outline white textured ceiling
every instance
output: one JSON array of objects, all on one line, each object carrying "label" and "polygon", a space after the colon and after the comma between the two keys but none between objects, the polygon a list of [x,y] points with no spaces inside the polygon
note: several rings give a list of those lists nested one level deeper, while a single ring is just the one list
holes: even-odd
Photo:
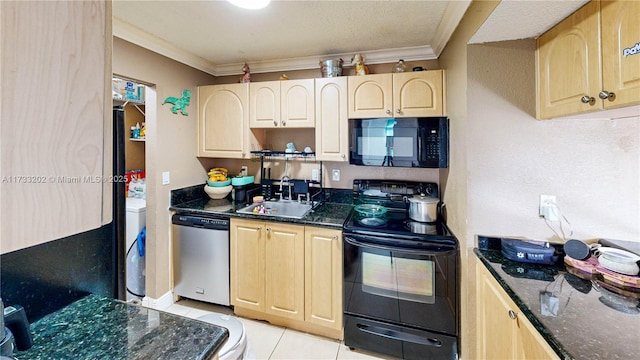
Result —
[{"label": "white textured ceiling", "polygon": [[115,35],[155,51],[154,46],[172,57],[190,57],[191,65],[216,74],[227,73],[226,67],[237,73],[245,61],[249,63],[276,61],[291,66],[292,59],[314,57],[312,66],[317,68],[320,58],[349,54],[347,60],[356,52],[371,53],[368,62],[375,62],[376,52],[399,49],[398,54],[405,55],[406,60],[435,59],[448,40],[471,1],[408,1],[404,0],[374,1],[274,1],[264,9],[256,11],[239,9],[225,1],[193,1],[115,0],[113,4],[114,28]]},{"label": "white textured ceiling", "polygon": [[502,0],[498,6],[472,38],[469,43],[480,43],[531,38],[537,37],[585,4],[589,0],[533,0],[529,1],[517,0]]},{"label": "white textured ceiling", "polygon": [[[364,52],[368,63],[391,62],[403,57],[406,61],[434,59],[438,57],[472,0],[440,1],[431,0],[323,1],[306,0],[288,1],[273,0],[265,9],[254,11],[239,9],[223,0],[113,0],[113,27],[114,35],[214,75],[240,74],[243,62],[249,63],[253,72],[259,72],[318,68],[318,60],[341,57],[347,62],[355,52]],[[503,1],[474,37],[473,42],[499,41],[537,36],[581,6],[586,1]]]}]

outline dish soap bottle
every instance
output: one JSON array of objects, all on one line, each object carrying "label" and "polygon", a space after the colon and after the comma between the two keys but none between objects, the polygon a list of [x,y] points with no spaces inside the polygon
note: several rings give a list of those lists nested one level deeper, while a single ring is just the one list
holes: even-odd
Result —
[{"label": "dish soap bottle", "polygon": [[406,66],[403,59],[400,59],[397,64],[395,64],[393,69],[393,73],[400,73],[405,72],[406,68]]}]

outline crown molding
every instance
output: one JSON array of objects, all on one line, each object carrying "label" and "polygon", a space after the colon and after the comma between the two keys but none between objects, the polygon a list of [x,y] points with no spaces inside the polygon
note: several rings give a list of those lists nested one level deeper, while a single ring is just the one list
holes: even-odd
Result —
[{"label": "crown molding", "polygon": [[471,3],[471,0],[461,0],[457,1],[450,1],[448,3],[441,21],[437,28],[436,33],[432,42],[434,52],[437,58],[441,54],[453,33],[462,19]]},{"label": "crown molding", "polygon": [[[401,59],[408,61],[430,60],[438,59],[432,48],[432,46],[423,46],[396,48],[367,51],[356,51],[345,53],[322,55],[317,55],[302,57],[250,62],[251,73],[261,73],[315,69],[319,69],[321,59],[337,59],[341,58],[345,60],[344,67],[351,67],[350,60],[355,53],[361,53],[369,64],[391,63]],[[245,62],[237,63],[216,65],[205,59],[191,53],[178,48],[172,44],[140,29],[118,18],[113,17],[113,35],[117,37],[164,56],[215,76],[222,76],[242,74],[242,68]]]},{"label": "crown molding", "polygon": [[[437,58],[430,46],[421,46],[417,47],[412,47],[366,51],[344,53],[325,55],[317,55],[305,57],[250,62],[251,73],[260,73],[275,72],[299,70],[320,69],[320,61],[327,59],[344,59],[344,67],[351,67],[350,63],[352,56],[356,53],[361,53],[365,58],[367,64],[375,64],[397,62],[399,58],[407,61],[432,60]],[[245,63],[234,63],[232,64],[225,64],[216,66],[216,70],[214,75],[219,76],[242,74],[242,68]]]},{"label": "crown molding", "polygon": [[205,59],[191,53],[183,50],[166,41],[155,36],[116,17],[112,17],[113,36],[117,37],[159,54],[215,76],[215,64]]}]

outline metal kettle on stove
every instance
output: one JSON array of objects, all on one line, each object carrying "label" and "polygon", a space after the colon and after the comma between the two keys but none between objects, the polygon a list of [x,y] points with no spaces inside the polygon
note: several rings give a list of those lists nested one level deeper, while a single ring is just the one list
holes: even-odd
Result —
[{"label": "metal kettle on stove", "polygon": [[21,351],[29,349],[34,344],[26,314],[23,307],[18,305],[10,306],[5,309],[1,297],[0,299],[0,311],[3,315],[0,319],[0,356],[5,357],[9,357],[13,356],[14,344],[16,349]]}]

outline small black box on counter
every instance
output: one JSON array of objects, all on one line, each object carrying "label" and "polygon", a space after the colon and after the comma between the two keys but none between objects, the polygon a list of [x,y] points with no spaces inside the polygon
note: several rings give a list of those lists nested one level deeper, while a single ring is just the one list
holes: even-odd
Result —
[{"label": "small black box on counter", "polygon": [[563,258],[564,253],[549,242],[501,238],[501,249],[502,255],[508,259],[519,262],[553,265]]}]

